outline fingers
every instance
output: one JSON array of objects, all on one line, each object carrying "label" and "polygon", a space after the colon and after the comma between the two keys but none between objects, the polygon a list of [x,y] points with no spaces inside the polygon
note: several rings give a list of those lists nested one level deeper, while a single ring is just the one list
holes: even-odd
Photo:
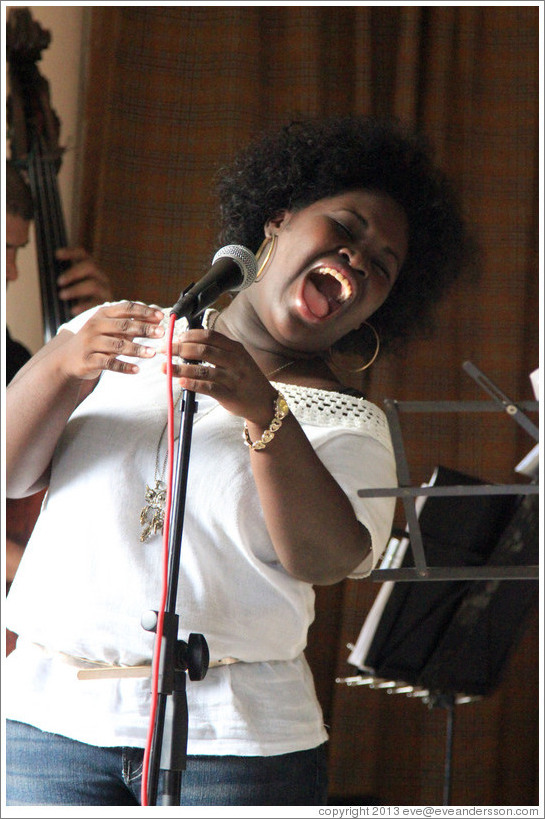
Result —
[{"label": "fingers", "polygon": [[131,373],[136,373],[139,369],[138,365],[133,362],[122,361],[119,357],[121,355],[133,358],[152,358],[155,354],[155,350],[123,339],[117,339],[106,336],[97,338],[97,346],[99,349],[88,356],[89,365],[92,369],[109,370],[114,372]]},{"label": "fingers", "polygon": [[96,264],[90,255],[82,248],[63,248],[56,251],[56,255],[60,260],[72,262],[72,266],[58,277],[57,282],[59,288],[59,297],[64,300],[77,302],[72,306],[72,314],[76,315],[93,306],[112,300],[113,293],[109,278]]},{"label": "fingers", "polygon": [[[222,374],[218,368],[202,364],[187,363],[179,364],[173,362],[172,373],[172,377],[182,379],[184,387],[193,391],[197,391],[201,392],[205,389],[211,393],[216,390]],[[162,372],[167,374],[167,365],[166,362],[162,364]]]},{"label": "fingers", "polygon": [[139,358],[148,358],[153,357],[156,353],[156,349],[134,342],[127,338],[106,336],[100,337],[102,344],[101,349],[102,353],[110,354],[110,357],[116,357],[121,355]]},{"label": "fingers", "polygon": [[90,258],[90,254],[82,247],[66,247],[62,248],[58,248],[55,252],[56,258],[62,261],[69,261],[75,264]]},{"label": "fingers", "polygon": [[[213,364],[209,358],[218,358],[214,355],[206,358],[200,362],[187,362],[180,364],[173,364],[172,375],[184,389],[213,397],[231,414],[250,419],[259,418],[270,413],[271,400],[270,395],[271,385],[251,357],[247,354],[242,345],[238,345],[239,349],[223,365]],[[162,367],[164,373],[168,374],[166,362]],[[183,341],[179,348],[184,349]]]},{"label": "fingers", "polygon": [[79,282],[89,281],[94,283],[96,287],[105,288],[109,288],[109,280],[107,276],[103,271],[99,269],[93,261],[89,259],[71,267],[57,278],[57,283],[60,288],[74,287]]},{"label": "fingers", "polygon": [[135,339],[158,339],[164,335],[164,329],[160,323],[164,314],[159,310],[134,302],[124,302],[119,304],[100,308],[81,329],[77,335],[81,351],[81,359],[87,377],[95,377],[103,370],[125,373],[136,373],[139,369],[137,364],[119,359],[123,355],[132,358],[152,358],[156,353],[156,348]]},{"label": "fingers", "polygon": [[[242,344],[214,331],[197,329],[187,331],[181,335],[179,340],[172,345],[172,376],[179,379],[180,384],[187,389],[215,396],[218,400],[223,401],[228,395],[233,401],[237,395],[242,402],[262,385],[263,375]],[[163,372],[167,372],[166,362],[163,367]],[[163,346],[160,352],[167,353]]]},{"label": "fingers", "polygon": [[69,279],[68,274],[59,277],[58,282],[63,282],[58,292],[61,299],[67,301],[83,301],[90,302],[90,307],[97,303],[103,303],[106,301],[111,301],[112,293],[111,287],[108,279],[97,269],[89,269],[77,270],[75,267],[71,273],[74,277]]},{"label": "fingers", "polygon": [[189,362],[199,362],[206,361],[217,366],[231,366],[233,357],[241,358],[246,355],[244,348],[223,334],[213,331],[198,329],[186,331],[182,334],[179,341],[173,343],[173,354]]},{"label": "fingers", "polygon": [[197,365],[195,368],[195,376],[197,379],[204,380],[209,376],[210,368],[203,365]]},{"label": "fingers", "polygon": [[164,335],[164,328],[160,325],[164,315],[162,311],[156,308],[148,306],[139,302],[124,301],[113,305],[109,305],[99,309],[87,324],[102,324],[107,327],[110,334],[120,334],[124,336],[133,338],[140,337],[160,337]]},{"label": "fingers", "polygon": [[126,317],[120,317],[109,319],[108,332],[111,335],[116,335],[122,338],[161,338],[164,334],[164,328],[156,324],[134,318]]},{"label": "fingers", "polygon": [[[216,332],[202,329],[185,331],[177,341],[172,342],[173,370],[174,376],[186,375],[190,373],[192,377],[206,378],[209,374],[194,367],[190,371],[186,368],[193,363],[200,364],[204,361],[217,367],[225,367],[230,366],[235,345],[241,349],[244,355],[244,349],[223,335]],[[167,347],[165,343],[158,348],[159,353],[167,354]]]}]

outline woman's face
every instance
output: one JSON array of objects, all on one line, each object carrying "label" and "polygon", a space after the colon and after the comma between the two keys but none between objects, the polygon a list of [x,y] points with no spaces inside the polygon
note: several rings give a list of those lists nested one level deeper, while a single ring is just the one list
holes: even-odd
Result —
[{"label": "woman's face", "polygon": [[405,210],[386,194],[367,190],[356,190],[320,200],[300,210],[284,212],[265,226],[267,235],[277,234],[276,247],[262,278],[244,292],[262,323],[277,342],[291,349],[312,352],[324,350],[352,330],[356,329],[382,305],[394,284],[407,255],[408,241],[408,225]]}]

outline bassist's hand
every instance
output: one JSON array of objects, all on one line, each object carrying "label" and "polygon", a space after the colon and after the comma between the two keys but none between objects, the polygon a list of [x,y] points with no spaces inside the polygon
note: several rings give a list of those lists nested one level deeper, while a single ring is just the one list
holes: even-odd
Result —
[{"label": "bassist's hand", "polygon": [[71,306],[71,314],[75,316],[94,306],[113,300],[113,292],[111,283],[106,273],[99,268],[93,258],[81,247],[74,248],[61,248],[56,251],[56,256],[59,260],[70,262],[71,266],[59,276],[57,283],[59,287],[59,297],[63,300],[74,302]]}]

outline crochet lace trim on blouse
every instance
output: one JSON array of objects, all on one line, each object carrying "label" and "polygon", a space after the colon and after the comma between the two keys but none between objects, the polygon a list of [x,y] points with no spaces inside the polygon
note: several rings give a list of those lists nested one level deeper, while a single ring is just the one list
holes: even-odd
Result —
[{"label": "crochet lace trim on blouse", "polygon": [[362,431],[374,438],[386,447],[389,451],[393,452],[390,433],[385,413],[372,403],[363,398],[343,394],[338,392],[277,382],[272,382],[279,388],[286,399],[291,410],[300,422],[318,426],[341,426]]}]

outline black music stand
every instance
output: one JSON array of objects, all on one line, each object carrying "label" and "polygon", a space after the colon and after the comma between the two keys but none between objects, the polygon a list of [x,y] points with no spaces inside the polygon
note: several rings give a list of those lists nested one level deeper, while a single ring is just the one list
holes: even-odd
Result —
[{"label": "black music stand", "polygon": [[[489,485],[457,471],[438,467],[431,483],[423,487],[411,487],[398,412],[504,411],[538,441],[538,430],[521,410],[538,410],[537,402],[513,403],[469,361],[463,367],[495,400],[491,402],[385,402],[397,464],[399,488],[358,491],[359,497],[395,496],[403,499],[408,528],[402,541],[393,538],[382,565],[370,575],[374,581],[400,581],[383,586],[348,660],[360,670],[358,675],[336,680],[349,686],[362,685],[419,698],[430,707],[443,707],[447,713],[443,803],[449,805],[450,794],[455,705],[480,699],[496,687],[510,649],[529,610],[538,600],[538,488],[536,475],[529,484]],[[523,595],[517,581],[525,580]]]}]

